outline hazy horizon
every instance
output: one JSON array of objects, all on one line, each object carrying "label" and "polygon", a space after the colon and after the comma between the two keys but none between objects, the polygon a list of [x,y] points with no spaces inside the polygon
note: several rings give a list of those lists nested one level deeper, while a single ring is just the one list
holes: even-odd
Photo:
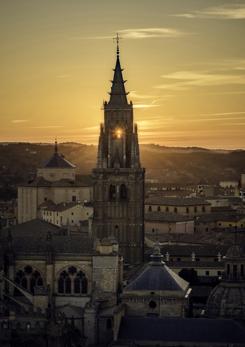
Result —
[{"label": "hazy horizon", "polygon": [[[187,149],[191,148],[195,149],[196,148],[206,150],[228,151],[245,151],[245,148],[235,148],[209,147],[203,147],[194,145],[188,146],[181,146],[167,145],[156,143],[150,143],[152,142],[146,143],[142,143],[142,142],[138,144],[140,145],[147,146],[158,146],[162,148],[163,147],[174,149],[176,148]],[[0,145],[9,144],[24,144],[43,145],[54,145],[54,142],[26,141],[0,141]],[[57,144],[60,145],[70,145],[68,144],[91,146],[98,146],[98,144],[96,143],[88,143],[73,141],[64,141]]]},{"label": "hazy horizon", "polygon": [[115,61],[115,44],[112,39],[117,31],[121,37],[120,50],[121,65],[125,68],[123,73],[126,80],[126,89],[129,93],[128,100],[133,100],[135,120],[138,124],[140,144],[153,142],[162,146],[179,147],[199,147],[213,149],[245,149],[245,48],[244,44],[245,24],[245,1],[228,2],[221,0],[184,0],[140,0],[117,2],[110,0],[99,1],[59,0],[36,2],[28,0],[1,1],[0,26],[1,30],[0,111],[1,121],[0,142],[53,142],[56,136],[59,142],[75,142],[91,144],[98,144],[99,125],[103,120],[102,103],[107,99]]}]

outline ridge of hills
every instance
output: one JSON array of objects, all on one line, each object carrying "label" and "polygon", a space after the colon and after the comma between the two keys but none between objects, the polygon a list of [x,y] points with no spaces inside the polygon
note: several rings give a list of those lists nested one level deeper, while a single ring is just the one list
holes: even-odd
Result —
[{"label": "ridge of hills", "polygon": [[[168,147],[152,144],[142,144],[140,147],[142,166],[146,168],[146,177],[158,179],[163,182],[177,184],[216,184],[220,181],[227,180],[239,180],[241,173],[245,173],[245,150],[227,150],[219,149],[215,150],[196,147]],[[31,143],[15,142],[7,143],[0,143],[0,186],[4,189],[11,186],[14,190],[18,185],[34,176],[37,168],[42,166],[50,157],[54,150],[54,145],[45,143]],[[59,144],[58,149],[66,158],[77,166],[77,171],[79,174],[88,175],[95,166],[97,153],[97,146],[69,142]],[[0,200],[1,198],[1,189],[0,191]]]}]

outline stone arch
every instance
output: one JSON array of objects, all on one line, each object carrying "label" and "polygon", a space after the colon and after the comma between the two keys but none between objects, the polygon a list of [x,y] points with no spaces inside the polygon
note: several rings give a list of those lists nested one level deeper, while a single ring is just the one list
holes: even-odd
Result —
[{"label": "stone arch", "polygon": [[88,278],[85,271],[82,269],[76,266],[71,265],[73,266],[67,266],[60,270],[57,276],[57,293],[66,295],[67,294],[81,295],[89,293],[88,292]]},{"label": "stone arch", "polygon": [[[44,278],[40,270],[34,266],[28,264],[20,268],[18,268],[15,274],[15,278],[14,280],[17,285],[30,292],[34,294],[35,287],[40,287],[44,285]],[[20,292],[15,287],[15,295],[20,295]]]},{"label": "stone arch", "polygon": [[116,200],[116,185],[110,184],[109,189],[109,195],[108,193],[109,197],[108,195],[110,201]]}]

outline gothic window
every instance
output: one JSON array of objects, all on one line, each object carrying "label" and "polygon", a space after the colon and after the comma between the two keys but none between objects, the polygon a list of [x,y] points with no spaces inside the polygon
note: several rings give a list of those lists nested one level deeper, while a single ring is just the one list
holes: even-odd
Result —
[{"label": "gothic window", "polygon": [[189,213],[189,208],[187,206],[186,211],[186,213]]},{"label": "gothic window", "polygon": [[120,199],[123,200],[127,200],[127,189],[125,184],[121,184],[120,187]]},{"label": "gothic window", "polygon": [[[34,288],[38,286],[43,286],[43,280],[39,271],[38,271],[32,268],[34,267],[28,265],[28,266],[25,267],[24,270],[18,270],[15,276],[15,283],[25,289],[31,292],[32,293],[34,293]],[[17,295],[18,292],[19,291],[15,291]]]},{"label": "gothic window", "polygon": [[116,186],[114,185],[110,185],[109,192],[109,200],[111,201],[116,200]]},{"label": "gothic window", "polygon": [[79,271],[76,276],[74,280],[74,293],[79,294],[86,294],[87,292],[87,279],[85,275],[82,271]]},{"label": "gothic window", "polygon": [[85,275],[82,271],[78,271],[76,267],[72,266],[66,270],[62,271],[58,279],[58,293],[63,294],[85,294],[87,293],[88,285],[88,281]]},{"label": "gothic window", "polygon": [[67,294],[71,293],[71,281],[70,277],[66,277],[64,280],[64,286],[66,295]]}]

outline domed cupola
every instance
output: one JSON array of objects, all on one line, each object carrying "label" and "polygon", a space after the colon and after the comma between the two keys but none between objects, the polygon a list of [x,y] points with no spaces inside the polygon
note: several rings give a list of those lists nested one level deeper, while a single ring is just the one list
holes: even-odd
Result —
[{"label": "domed cupola", "polygon": [[42,178],[45,180],[50,182],[64,180],[74,181],[75,179],[75,172],[76,166],[66,159],[65,158],[58,150],[58,144],[56,139],[54,148],[54,152],[50,159],[47,161],[43,167],[38,169],[37,172],[37,177]]},{"label": "domed cupola", "polygon": [[229,248],[225,257],[225,267],[221,283],[216,286],[212,291],[209,297],[207,304],[207,316],[211,318],[217,317],[224,318],[230,318],[245,319],[245,274],[244,270],[245,264],[245,255],[243,247],[237,244],[236,244]]},{"label": "domed cupola", "polygon": [[184,316],[188,305],[188,297],[190,293],[189,283],[180,277],[163,262],[163,255],[161,254],[159,244],[156,244],[152,253],[150,262],[146,264],[134,279],[123,289],[122,300],[127,305],[127,314],[132,316],[141,315],[147,316],[151,315],[163,317],[170,316]]}]

